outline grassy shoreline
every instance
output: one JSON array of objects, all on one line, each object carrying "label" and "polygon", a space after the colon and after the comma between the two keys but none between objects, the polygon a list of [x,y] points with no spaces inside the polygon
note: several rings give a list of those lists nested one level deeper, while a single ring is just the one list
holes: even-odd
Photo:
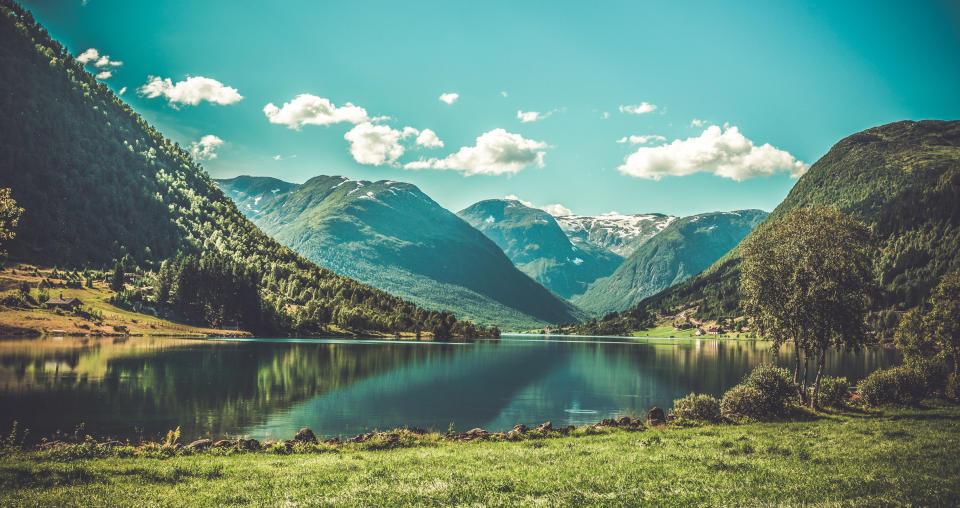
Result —
[{"label": "grassy shoreline", "polygon": [[926,409],[886,409],[879,411],[820,413],[798,421],[682,428],[610,429],[568,437],[540,438],[533,433],[518,441],[479,439],[464,443],[432,435],[379,450],[369,442],[326,447],[317,444],[312,453],[246,452],[235,448],[162,456],[75,458],[53,451],[7,451],[0,455],[0,504],[7,506],[36,505],[212,505],[261,504],[316,505],[481,504],[488,505],[787,504],[899,504],[948,505],[960,498],[960,407],[940,406]]}]

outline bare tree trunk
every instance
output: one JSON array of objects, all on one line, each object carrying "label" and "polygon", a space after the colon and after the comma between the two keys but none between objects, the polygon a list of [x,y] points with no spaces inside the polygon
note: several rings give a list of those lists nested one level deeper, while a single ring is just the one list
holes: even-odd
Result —
[{"label": "bare tree trunk", "polygon": [[954,371],[954,377],[960,376],[960,348],[954,348],[954,359],[953,357],[954,363],[953,367]]},{"label": "bare tree trunk", "polygon": [[795,364],[794,373],[794,377],[793,381],[795,385],[799,383],[800,359],[800,350],[798,342],[795,338],[794,343],[795,348],[794,353]]},{"label": "bare tree trunk", "polygon": [[800,396],[801,404],[806,404],[808,400],[807,393],[808,376],[807,373],[808,371],[809,355],[807,351],[804,351],[803,355],[802,370],[802,375],[800,389]]},{"label": "bare tree trunk", "polygon": [[825,358],[826,348],[821,348],[818,357],[818,364],[813,393],[810,399],[810,403],[809,407],[812,409],[819,409],[818,404],[818,395],[823,372],[825,363]]}]

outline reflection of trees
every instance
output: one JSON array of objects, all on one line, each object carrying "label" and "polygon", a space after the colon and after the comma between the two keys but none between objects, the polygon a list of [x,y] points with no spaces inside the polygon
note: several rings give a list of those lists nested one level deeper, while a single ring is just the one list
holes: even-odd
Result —
[{"label": "reflection of trees", "polygon": [[276,344],[194,343],[133,349],[101,343],[89,347],[47,349],[32,347],[23,352],[0,347],[0,405],[6,417],[4,424],[19,418],[37,437],[84,422],[88,432],[106,435],[130,435],[135,427],[143,428],[149,436],[181,425],[185,436],[209,435],[219,436],[260,421],[268,414],[302,400],[337,389],[402,364],[449,356],[458,346],[435,344],[425,347],[397,344],[368,345],[323,343]]}]

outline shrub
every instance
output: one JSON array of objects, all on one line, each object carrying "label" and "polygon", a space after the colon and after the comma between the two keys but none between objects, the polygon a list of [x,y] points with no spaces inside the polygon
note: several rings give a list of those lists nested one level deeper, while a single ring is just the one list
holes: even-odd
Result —
[{"label": "shrub", "polygon": [[858,384],[858,392],[867,404],[875,406],[889,403],[914,404],[931,395],[935,391],[943,387],[944,380],[940,365],[932,361],[919,361],[888,369],[880,370],[873,372]]},{"label": "shrub", "polygon": [[720,403],[715,397],[705,394],[699,394],[691,393],[685,397],[674,401],[674,406],[670,413],[681,419],[705,421],[715,421],[719,419],[721,415],[720,410]]},{"label": "shrub", "polygon": [[780,416],[785,413],[796,393],[796,389],[787,370],[775,366],[771,364],[761,364],[745,377],[743,381],[725,394],[721,400],[720,409],[723,416],[733,419],[749,418],[754,419],[762,419]]},{"label": "shrub", "polygon": [[818,395],[818,402],[821,406],[837,408],[843,407],[848,397],[849,383],[846,377],[840,377],[824,376],[821,380],[820,391]]}]

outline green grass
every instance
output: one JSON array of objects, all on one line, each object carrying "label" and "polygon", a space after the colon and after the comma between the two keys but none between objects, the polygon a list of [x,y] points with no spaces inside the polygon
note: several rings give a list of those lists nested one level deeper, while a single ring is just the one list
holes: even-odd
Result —
[{"label": "green grass", "polygon": [[252,503],[259,505],[598,505],[687,504],[732,505],[755,504],[950,505],[960,500],[960,407],[866,413],[824,414],[806,421],[629,432],[622,430],[596,435],[503,442],[452,443],[431,437],[411,447],[372,451],[353,446],[320,448],[326,452],[282,455],[267,452],[224,454],[220,451],[167,458],[122,458],[58,459],[49,452],[15,452],[0,457],[0,505],[227,505]]},{"label": "green grass", "polygon": [[753,340],[754,337],[747,333],[724,333],[717,335],[704,334],[699,336],[695,334],[697,328],[690,328],[682,330],[676,330],[672,325],[664,325],[648,329],[633,332],[630,336],[639,337],[683,338],[717,339],[716,338],[748,339]]}]

